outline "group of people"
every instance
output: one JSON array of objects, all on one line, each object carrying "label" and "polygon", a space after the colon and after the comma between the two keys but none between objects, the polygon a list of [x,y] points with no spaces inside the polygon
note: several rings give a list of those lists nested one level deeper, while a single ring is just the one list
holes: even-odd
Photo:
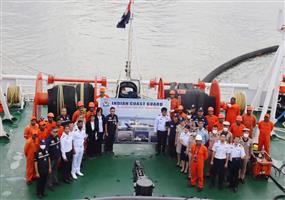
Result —
[{"label": "group of people", "polygon": [[61,108],[61,114],[55,118],[54,113],[48,113],[47,119],[42,118],[39,120],[34,116],[31,117],[30,124],[24,129],[24,137],[26,140],[24,151],[26,158],[26,181],[29,186],[34,180],[37,180],[36,194],[40,198],[46,196],[45,190],[46,186],[51,190],[54,190],[54,187],[60,184],[58,171],[60,170],[63,182],[70,183],[74,180],[78,179],[78,176],[84,176],[81,170],[82,161],[84,153],[91,158],[102,154],[102,143],[105,138],[104,152],[109,153],[113,153],[113,145],[118,126],[118,118],[115,112],[115,108],[111,106],[109,115],[104,116],[100,107],[95,110],[95,103],[91,101],[88,105],[88,111],[85,110],[83,102],[79,101],[77,104],[78,108],[71,118],[67,113],[67,108]]},{"label": "group of people", "polygon": [[229,103],[222,104],[226,115],[221,113],[216,116],[213,107],[208,107],[207,115],[205,115],[202,107],[197,110],[195,105],[191,105],[191,110],[184,111],[183,105],[179,105],[178,101],[175,97],[175,91],[170,91],[171,106],[170,117],[166,108],[161,108],[161,114],[155,118],[154,128],[157,134],[157,154],[166,153],[166,146],[168,146],[169,155],[177,160],[177,165],[182,173],[188,174],[190,181],[190,185],[194,187],[198,181],[198,190],[202,191],[204,183],[204,171],[206,172],[206,176],[210,178],[210,187],[216,186],[216,179],[218,176],[218,188],[222,189],[226,181],[229,187],[235,192],[237,191],[239,182],[244,183],[248,162],[252,154],[253,136],[254,130],[257,125],[259,129],[258,148],[259,151],[263,150],[270,154],[270,136],[274,126],[270,119],[269,113],[265,115],[263,120],[257,123],[256,118],[252,112],[254,107],[250,106],[246,106],[246,113],[240,116],[240,106],[236,103],[236,99],[232,97]]},{"label": "group of people", "polygon": [[[233,96],[230,103],[222,105],[226,115],[221,113],[216,116],[213,107],[208,107],[207,115],[204,115],[203,107],[196,110],[196,106],[192,105],[190,110],[184,111],[183,107],[175,97],[175,91],[170,91],[171,105],[170,113],[164,106],[161,110],[161,114],[156,117],[154,124],[154,130],[157,134],[157,154],[166,154],[166,146],[171,157],[177,160],[177,165],[182,173],[188,174],[190,181],[190,185],[194,187],[198,183],[198,188],[200,192],[203,188],[204,182],[204,170],[211,181],[211,187],[215,186],[216,179],[218,176],[218,186],[221,190],[227,181],[235,193],[238,187],[239,182],[244,182],[248,162],[252,153],[252,139],[254,130],[257,125],[256,119],[252,112],[253,106],[247,106],[245,115],[240,116],[240,108]],[[81,170],[82,159],[85,154],[89,157],[99,156],[104,151],[107,153],[112,153],[116,133],[118,129],[118,117],[115,113],[115,108],[111,106],[109,115],[104,116],[101,108],[95,102],[89,102],[87,112],[82,101],[77,102],[78,108],[71,117],[67,114],[67,108],[62,108],[60,113],[57,117],[52,113],[47,113],[47,119],[42,118],[38,120],[34,115],[24,131],[24,137],[26,141],[24,150],[26,158],[26,178],[27,184],[31,184],[33,180],[37,180],[37,194],[40,199],[45,195],[46,184],[50,190],[54,190],[55,186],[59,185],[58,170],[60,170],[63,182],[68,183],[84,175]],[[266,114],[263,120],[258,123],[258,127],[260,132],[258,142],[258,150],[265,150],[269,155],[270,147],[270,134],[273,128],[273,124],[269,119],[269,114]],[[104,150],[102,149],[103,140],[105,140]],[[106,97],[103,92],[101,97]]]}]

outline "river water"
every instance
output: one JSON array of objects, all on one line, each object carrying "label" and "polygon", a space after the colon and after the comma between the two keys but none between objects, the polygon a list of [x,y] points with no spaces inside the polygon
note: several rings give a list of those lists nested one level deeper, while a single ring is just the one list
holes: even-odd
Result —
[{"label": "river water", "polygon": [[[145,79],[161,77],[169,81],[183,81],[191,82],[203,77],[219,65],[237,56],[257,49],[275,45],[280,42],[281,36],[276,30],[278,12],[282,7],[282,1],[251,2],[243,1],[219,1],[163,0],[135,0],[134,8],[133,33],[133,75],[140,75]],[[85,77],[90,78],[104,76],[111,78],[117,78],[124,75],[124,68],[127,55],[127,47],[128,29],[117,29],[116,25],[124,11],[128,2],[127,0],[79,0],[75,1],[57,0],[46,1],[40,0],[3,0],[1,9],[2,23],[2,39],[1,37],[3,71],[7,73],[28,74],[35,74],[36,70],[60,76]],[[238,81],[244,78],[244,74],[252,74],[257,78],[256,71],[261,73],[270,61],[271,56],[260,61],[252,62],[241,70],[234,70],[220,77],[226,81]]]}]

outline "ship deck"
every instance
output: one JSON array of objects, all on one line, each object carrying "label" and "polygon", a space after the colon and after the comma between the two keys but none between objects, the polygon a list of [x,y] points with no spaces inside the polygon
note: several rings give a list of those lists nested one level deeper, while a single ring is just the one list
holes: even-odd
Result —
[{"label": "ship deck", "polygon": [[[192,188],[188,186],[187,176],[180,173],[176,165],[175,161],[166,156],[155,156],[154,145],[134,144],[116,144],[114,148],[115,155],[106,155],[93,159],[88,159],[83,162],[83,172],[85,176],[78,179],[71,184],[62,184],[56,187],[54,191],[47,190],[48,195],[45,199],[82,199],[86,197],[121,196],[133,196],[132,168],[135,160],[139,159],[144,167],[145,172],[153,181],[155,185],[153,196],[190,197],[194,197],[214,199],[273,199],[276,195],[284,194],[271,179],[255,179],[248,175],[245,184],[240,184],[238,193],[234,193],[226,187],[222,190],[214,189],[209,189],[209,181],[205,179],[205,186],[203,192],[198,192],[196,188]],[[4,124],[4,128],[10,135],[10,142],[0,142],[0,199],[36,199],[35,190],[35,183],[27,187],[25,181],[25,158],[23,152],[24,145],[23,130],[26,125],[29,121],[31,114],[31,106],[27,105],[24,111],[12,113],[17,119],[14,125],[8,124]],[[285,163],[285,158],[284,141],[276,139],[271,142],[271,154],[274,160],[280,163]],[[279,180],[284,186],[284,177]]]}]

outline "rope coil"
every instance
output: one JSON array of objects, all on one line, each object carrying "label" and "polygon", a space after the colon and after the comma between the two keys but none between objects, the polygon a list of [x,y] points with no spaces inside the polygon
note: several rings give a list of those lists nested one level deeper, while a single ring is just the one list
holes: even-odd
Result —
[{"label": "rope coil", "polygon": [[7,89],[7,100],[9,107],[20,103],[21,101],[21,96],[20,87],[15,85],[10,85]]}]

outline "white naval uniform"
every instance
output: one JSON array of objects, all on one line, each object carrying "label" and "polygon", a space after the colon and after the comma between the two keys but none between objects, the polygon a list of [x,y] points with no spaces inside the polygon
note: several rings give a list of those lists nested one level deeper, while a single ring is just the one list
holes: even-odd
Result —
[{"label": "white naval uniform", "polygon": [[66,154],[67,153],[71,151],[72,149],[72,139],[73,141],[71,133],[67,134],[64,132],[61,137],[60,140],[60,144],[62,157],[63,159],[67,159]]},{"label": "white naval uniform", "polygon": [[77,127],[72,133],[73,142],[75,153],[73,156],[72,166],[72,170],[71,173],[73,174],[78,173],[80,172],[80,168],[84,151],[84,142],[87,135],[83,129],[80,131]]}]

